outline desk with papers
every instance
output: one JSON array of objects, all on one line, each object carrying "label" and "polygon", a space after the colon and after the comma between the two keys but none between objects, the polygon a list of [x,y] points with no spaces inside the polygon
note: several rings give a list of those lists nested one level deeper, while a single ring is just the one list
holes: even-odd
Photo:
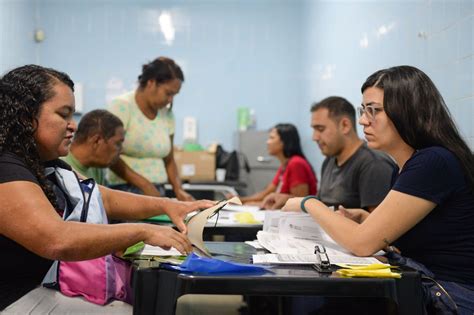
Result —
[{"label": "desk with papers", "polygon": [[258,231],[262,230],[265,215],[265,211],[259,209],[255,206],[247,206],[227,205],[220,212],[209,220],[204,229],[203,239],[207,241],[212,241],[215,235],[222,235],[226,241],[236,241],[241,242],[255,240]]},{"label": "desk with papers", "polygon": [[[406,314],[421,314],[422,306],[420,276],[417,272],[409,270],[402,270],[402,279],[374,278],[343,278],[334,273],[330,274],[319,273],[308,265],[278,265],[271,268],[272,272],[261,275],[229,274],[209,275],[195,275],[166,270],[154,267],[149,268],[136,266],[134,271],[133,282],[133,287],[135,295],[134,308],[134,314],[174,314],[177,300],[180,296],[188,294],[239,294],[247,296],[321,296],[339,298],[355,297],[361,299],[361,304],[365,299],[376,298],[391,300],[397,307],[381,313]],[[252,255],[258,254],[256,249],[243,243],[221,242],[205,242],[213,257],[224,260],[245,263],[250,263]]]},{"label": "desk with papers", "polygon": [[[204,227],[203,238],[206,241],[212,241],[215,235],[222,235],[226,241],[237,241],[241,242],[255,240],[258,231],[262,230],[266,211],[260,210],[255,206],[248,206],[230,205],[230,204],[219,211],[219,213],[210,218]],[[144,220],[148,223],[164,225],[173,225],[170,219],[166,215],[163,215]]]},{"label": "desk with papers", "polygon": [[[317,252],[323,250],[327,259],[333,264],[369,265],[380,262],[374,257],[358,257],[353,255],[339,245],[313,220],[309,214],[292,212],[274,211],[266,211],[263,229],[257,233],[257,238],[258,242],[263,248],[267,249],[269,253],[259,254],[253,256],[253,262],[260,264],[300,264],[319,263]],[[383,255],[382,251],[376,255]]]}]

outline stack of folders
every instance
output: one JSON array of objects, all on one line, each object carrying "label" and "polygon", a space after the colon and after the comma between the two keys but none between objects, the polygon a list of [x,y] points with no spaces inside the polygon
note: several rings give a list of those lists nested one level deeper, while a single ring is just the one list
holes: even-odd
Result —
[{"label": "stack of folders", "polygon": [[308,214],[292,213],[277,211],[268,211],[265,215],[264,229],[258,232],[257,237],[258,244],[271,253],[259,254],[253,255],[253,263],[258,264],[308,264],[316,266],[321,269],[317,271],[330,270],[330,266],[338,264],[365,265],[380,263],[375,257],[358,257],[351,254],[332,240],[324,231]]}]

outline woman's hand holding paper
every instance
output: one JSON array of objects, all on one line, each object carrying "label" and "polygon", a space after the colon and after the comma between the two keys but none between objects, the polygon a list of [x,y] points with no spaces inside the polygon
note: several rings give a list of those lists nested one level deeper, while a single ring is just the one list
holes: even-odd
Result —
[{"label": "woman's hand holding paper", "polygon": [[187,202],[183,202],[171,200],[169,202],[174,204],[167,205],[164,209],[164,212],[169,216],[172,221],[181,232],[187,234],[187,229],[185,223],[184,225],[184,220],[189,213],[197,210],[197,211],[208,208],[214,206],[215,202],[208,200],[203,200]]}]

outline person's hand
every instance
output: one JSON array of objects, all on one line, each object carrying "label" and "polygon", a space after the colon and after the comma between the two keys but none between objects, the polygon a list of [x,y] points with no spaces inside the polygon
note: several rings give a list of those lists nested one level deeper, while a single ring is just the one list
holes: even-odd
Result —
[{"label": "person's hand", "polygon": [[177,199],[181,201],[193,201],[195,200],[194,197],[182,189],[180,189],[175,192],[175,194]]},{"label": "person's hand", "polygon": [[158,225],[146,224],[146,238],[144,239],[144,243],[155,246],[161,247],[165,249],[169,249],[172,247],[176,248],[178,251],[185,255],[192,252],[192,245],[190,241],[184,233],[181,233],[168,226],[162,226]]},{"label": "person's hand", "polygon": [[297,197],[293,198],[290,198],[285,204],[282,209],[284,211],[293,211],[298,212],[302,211],[301,206],[302,197]]},{"label": "person's hand", "polygon": [[170,204],[167,204],[164,208],[164,212],[169,216],[172,221],[181,232],[187,233],[187,229],[184,223],[184,219],[186,218],[187,214],[194,211],[208,208],[214,206],[215,202],[210,200],[188,201],[187,202],[177,201],[170,200]]},{"label": "person's hand", "polygon": [[270,194],[266,196],[260,204],[260,208],[263,209],[281,209],[285,204],[291,197],[289,194],[275,193],[270,193]]},{"label": "person's hand", "polygon": [[338,211],[337,209],[336,213],[348,218],[360,224],[361,223],[367,218],[370,213],[362,209],[347,209],[342,206],[339,206]]}]

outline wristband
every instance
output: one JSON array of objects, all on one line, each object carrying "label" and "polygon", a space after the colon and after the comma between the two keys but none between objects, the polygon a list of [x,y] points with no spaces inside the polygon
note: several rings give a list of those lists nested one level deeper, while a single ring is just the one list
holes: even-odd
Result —
[{"label": "wristband", "polygon": [[308,213],[304,205],[306,201],[310,199],[314,199],[318,200],[317,196],[313,195],[309,195],[309,196],[304,197],[301,202],[300,206],[301,210],[305,213]]}]

